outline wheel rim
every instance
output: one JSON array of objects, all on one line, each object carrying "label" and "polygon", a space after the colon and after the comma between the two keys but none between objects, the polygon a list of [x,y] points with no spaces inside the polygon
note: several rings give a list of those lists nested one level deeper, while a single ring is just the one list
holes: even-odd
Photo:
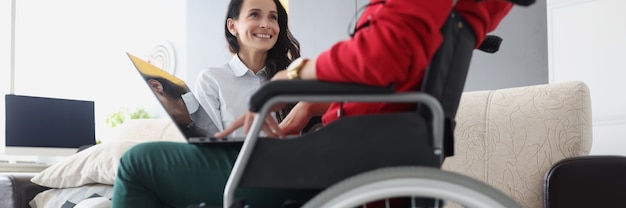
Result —
[{"label": "wheel rim", "polygon": [[373,171],[359,175],[341,182],[321,193],[306,204],[305,207],[315,207],[334,208],[355,207],[370,202],[389,198],[410,196],[414,196],[441,199],[461,204],[470,207],[521,207],[519,204],[497,190],[477,180],[462,175],[433,168],[417,167],[405,167],[403,168],[390,168]]}]

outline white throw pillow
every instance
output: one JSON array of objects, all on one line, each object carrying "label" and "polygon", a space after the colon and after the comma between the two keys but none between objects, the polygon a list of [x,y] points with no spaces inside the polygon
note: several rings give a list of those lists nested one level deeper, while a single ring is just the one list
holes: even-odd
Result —
[{"label": "white throw pillow", "polygon": [[116,175],[118,164],[121,157],[127,150],[142,141],[113,141],[96,145],[75,154],[60,162],[54,164],[44,170],[31,179],[31,182],[43,186],[53,188],[63,188],[76,187],[95,183],[113,185]]}]

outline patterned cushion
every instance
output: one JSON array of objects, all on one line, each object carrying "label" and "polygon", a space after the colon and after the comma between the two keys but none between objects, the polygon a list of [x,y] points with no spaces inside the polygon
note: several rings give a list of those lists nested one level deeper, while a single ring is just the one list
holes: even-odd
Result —
[{"label": "patterned cushion", "polygon": [[567,82],[488,91],[467,92],[463,94],[456,118],[457,124],[455,131],[455,156],[447,158],[444,163],[443,169],[464,174],[484,182],[504,192],[524,206],[530,208],[543,206],[542,186],[544,175],[553,164],[562,159],[575,156],[588,155],[591,148],[592,138],[591,107],[589,89],[582,81]]}]

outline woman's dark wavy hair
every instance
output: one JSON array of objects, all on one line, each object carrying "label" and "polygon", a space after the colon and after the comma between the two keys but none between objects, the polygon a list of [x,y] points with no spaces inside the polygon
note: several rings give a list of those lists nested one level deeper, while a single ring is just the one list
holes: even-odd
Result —
[{"label": "woman's dark wavy hair", "polygon": [[[273,0],[276,5],[278,14],[278,22],[280,29],[276,43],[268,52],[265,66],[266,66],[265,70],[269,78],[273,77],[277,72],[286,69],[289,64],[295,59],[300,57],[300,44],[291,33],[288,26],[288,16],[286,10],[278,0]],[[224,29],[226,39],[229,45],[229,49],[232,53],[236,54],[240,51],[240,47],[237,41],[237,38],[229,32],[227,21],[230,18],[237,20],[240,14],[242,5],[245,0],[231,0],[228,7]],[[288,113],[293,106],[294,105],[290,105],[280,111],[277,115],[278,120],[281,121]]]}]

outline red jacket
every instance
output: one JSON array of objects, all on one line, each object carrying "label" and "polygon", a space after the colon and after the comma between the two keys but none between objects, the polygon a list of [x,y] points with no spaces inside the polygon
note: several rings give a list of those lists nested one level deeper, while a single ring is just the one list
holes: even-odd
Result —
[{"label": "red jacket", "polygon": [[[439,30],[452,10],[452,0],[371,0],[370,5],[365,11],[357,23],[357,28],[369,21],[369,25],[357,31],[352,38],[338,43],[318,56],[316,63],[316,75],[319,80],[332,82],[357,83],[375,86],[394,86],[398,92],[419,90],[426,67],[443,40]],[[502,0],[484,0],[477,3],[476,0],[460,0],[455,8],[468,22],[474,30],[479,44],[488,32],[492,31],[510,10],[513,5]],[[321,120],[326,124],[337,119],[337,112],[341,107],[343,116],[409,111],[414,110],[414,104],[388,103],[348,103],[333,103]]]}]

